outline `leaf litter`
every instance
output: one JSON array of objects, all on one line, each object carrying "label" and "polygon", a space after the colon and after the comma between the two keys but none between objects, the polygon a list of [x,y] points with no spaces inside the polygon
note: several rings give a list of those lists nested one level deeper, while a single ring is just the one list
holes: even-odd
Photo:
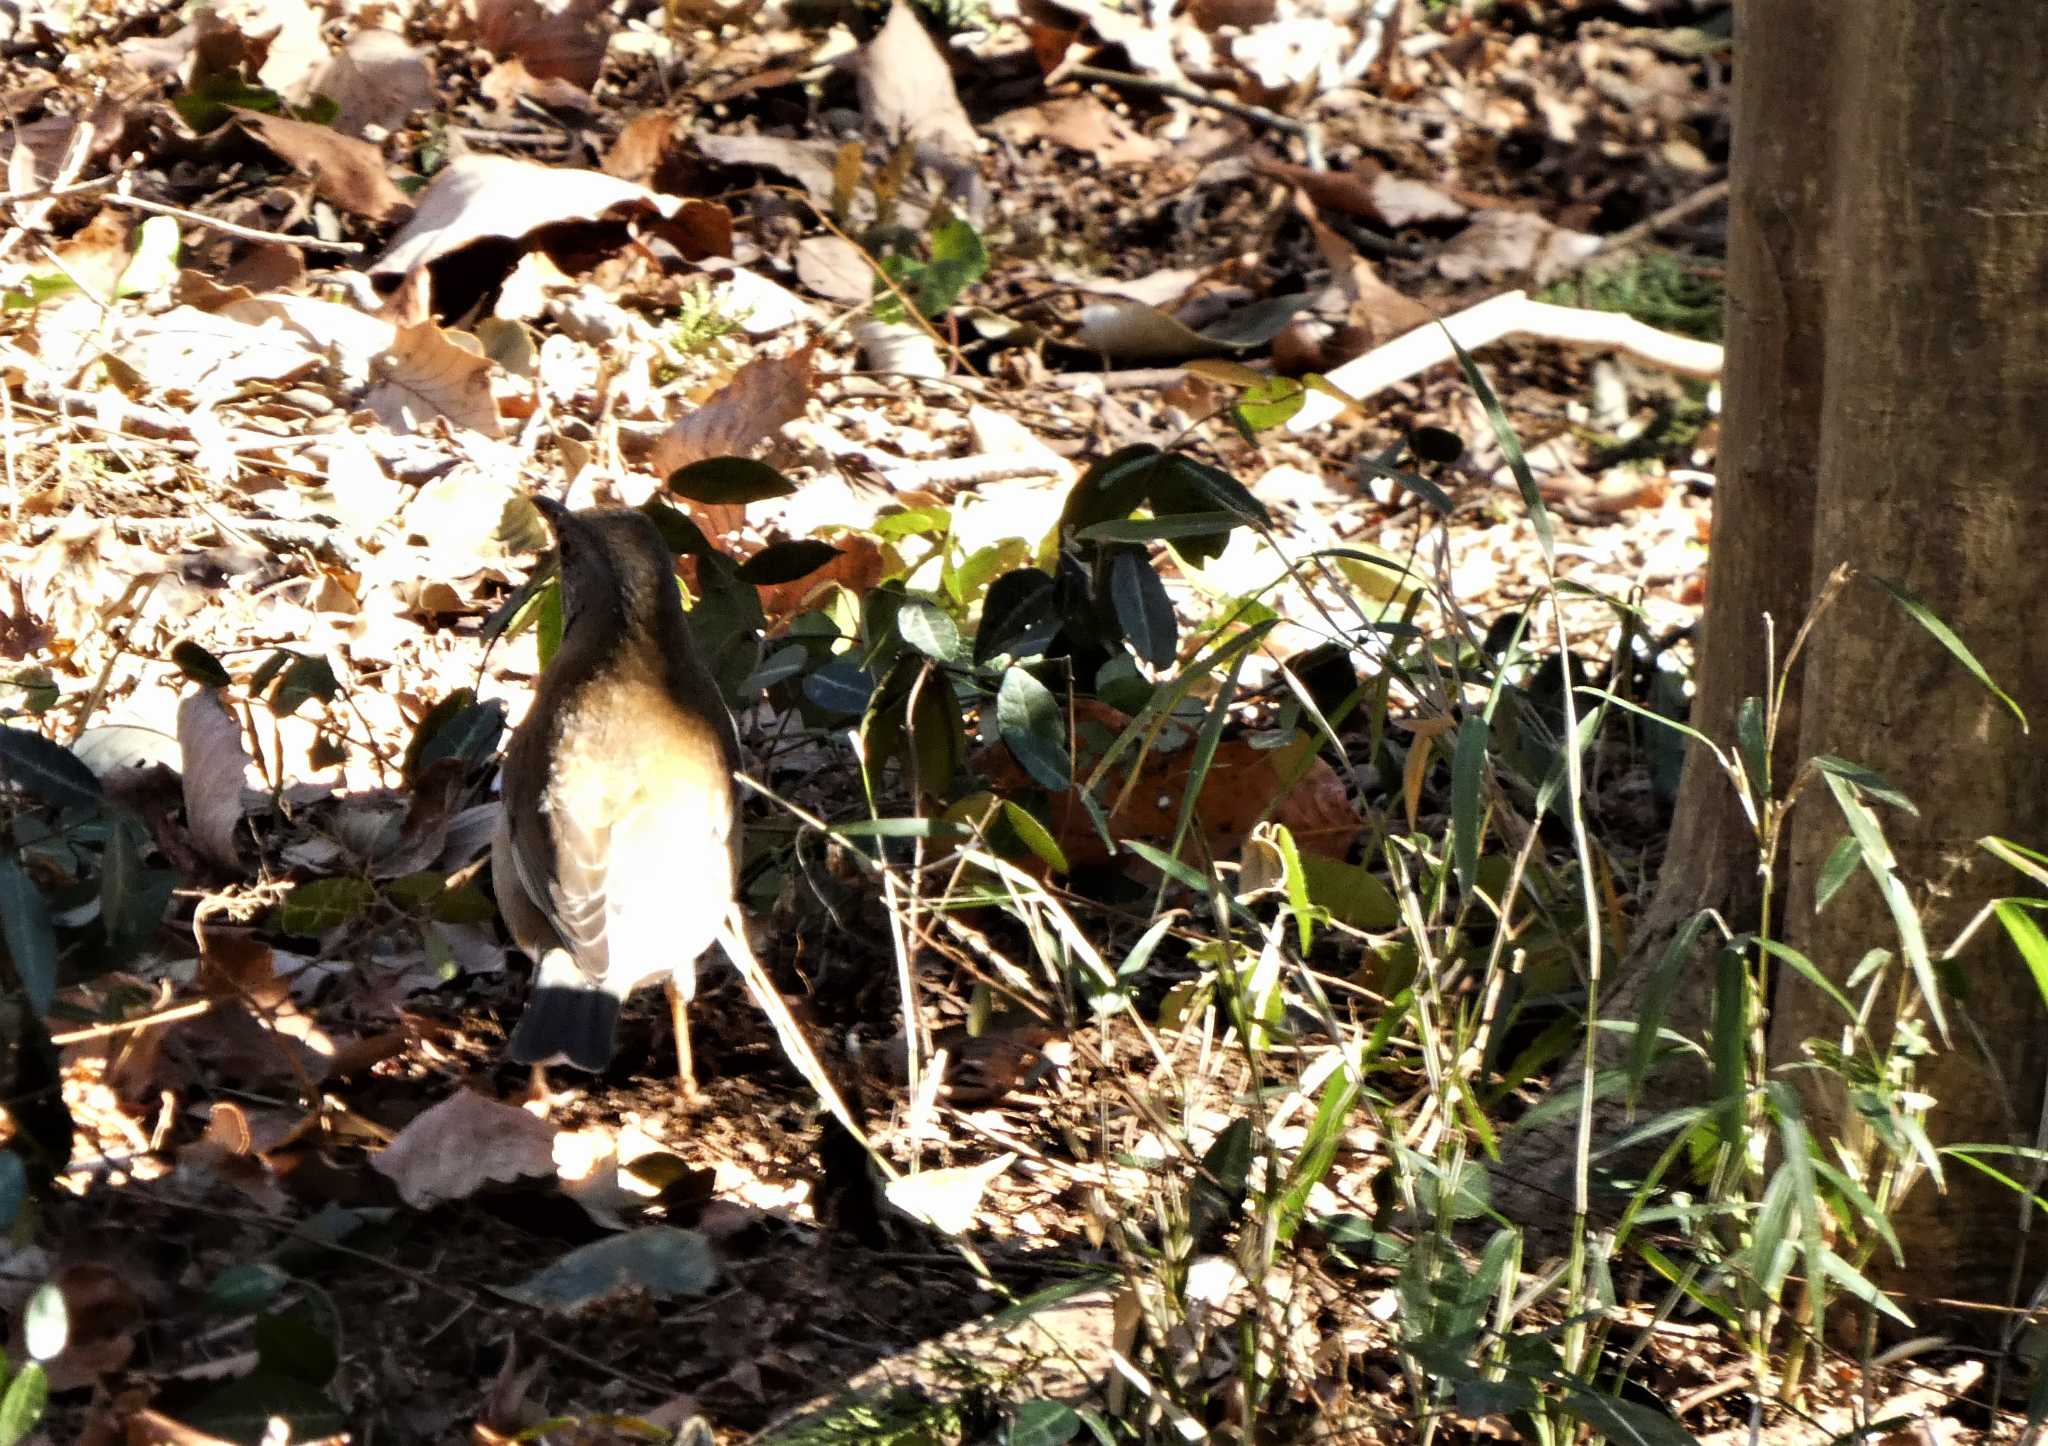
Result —
[{"label": "leaf litter", "polygon": [[[857,41],[796,25],[728,27],[750,9],[486,0],[394,29],[292,0],[72,21],[65,41],[92,90],[9,61],[14,226],[0,264],[6,440],[0,627],[6,724],[72,744],[132,813],[164,902],[119,970],[66,981],[50,1024],[75,1134],[53,1166],[66,1197],[7,1266],[102,1301],[58,1407],[78,1427],[164,1440],[294,1399],[404,1440],[535,1427],[551,1412],[702,1415],[736,1440],[887,1355],[987,1316],[999,1300],[917,1222],[968,1239],[1015,1295],[1101,1256],[1107,1214],[1144,1199],[1173,1142],[1097,1105],[1143,1077],[1144,1041],[1123,1023],[980,1019],[969,987],[925,981],[930,1053],[905,1050],[887,914],[842,843],[758,889],[777,978],[860,1096],[911,1183],[881,1195],[813,1121],[800,1080],[735,990],[711,988],[696,1020],[714,1099],[693,1112],[663,1089],[662,1030],[636,1007],[614,1068],[537,1115],[498,1055],[521,989],[478,881],[495,809],[487,764],[541,668],[527,492],[688,510],[692,590],[735,629],[769,625],[759,676],[900,583],[962,595],[1047,553],[1078,469],[1131,441],[1170,442],[1230,402],[1232,374],[1176,365],[1199,354],[1327,372],[1494,292],[1585,274],[1593,247],[1689,198],[1725,160],[1725,60],[1676,12],[1628,29],[1572,4],[1534,31],[1460,14],[1398,32],[1373,6],[997,7],[945,38],[900,0]],[[1443,582],[1473,618],[1510,615],[1541,571],[1486,421],[1442,365],[1312,429],[1200,433],[1196,448],[1266,502],[1276,536],[1348,550],[1346,582],[1403,605],[1410,570]],[[1598,647],[1626,597],[1658,632],[1690,626],[1701,579],[1712,410],[1653,370],[1615,371],[1621,410],[1595,428],[1585,364],[1529,341],[1486,356],[1560,524],[1575,641]],[[1274,822],[1311,854],[1354,928],[1379,928],[1375,877],[1348,860],[1386,807],[1313,747],[1272,746],[1291,644],[1246,658],[1243,706],[1196,809],[1206,848],[1268,883],[1284,876]],[[1215,598],[1259,593],[1303,645],[1341,595],[1241,533],[1211,558],[1163,558],[1165,613],[1126,571],[1123,595],[1166,661]],[[764,782],[819,817],[863,815],[849,752],[774,684],[750,730]],[[1120,836],[1170,844],[1201,718],[1175,715],[1129,770]],[[792,495],[696,504],[665,490],[682,468],[725,456],[759,459],[799,480]],[[1465,439],[1454,461],[1426,464],[1451,513],[1354,464],[1429,426]],[[977,770],[1027,833],[1029,779],[991,722]],[[719,563],[829,539],[808,573],[734,587]],[[858,325],[892,308],[923,349],[893,369],[854,348]],[[1065,869],[1107,862],[1094,821],[1071,806],[1044,833]],[[1682,406],[1706,429],[1628,469],[1603,459]],[[1351,1134],[1318,1200],[1335,1212],[1368,1185],[1378,1144]],[[1105,701],[1058,746],[1088,767],[1132,719]],[[961,217],[988,258],[963,300],[937,235]],[[1366,1325],[1307,1374],[1371,1380]],[[1069,1338],[1100,1364],[1114,1335],[1105,1294]],[[1006,942],[967,924],[945,948],[999,969]],[[1713,264],[1712,212],[1662,233]],[[1201,1287],[1216,1310],[1253,1286],[1224,1272]],[[87,1276],[90,1240],[131,1242]],[[39,858],[39,886],[86,880]],[[181,644],[222,674],[189,680]]]}]

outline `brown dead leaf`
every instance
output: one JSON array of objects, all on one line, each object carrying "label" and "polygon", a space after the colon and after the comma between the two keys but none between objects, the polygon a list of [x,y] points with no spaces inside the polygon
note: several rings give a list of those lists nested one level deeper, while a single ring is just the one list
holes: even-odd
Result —
[{"label": "brown dead leaf", "polygon": [[676,147],[683,130],[676,116],[666,111],[653,111],[638,116],[626,123],[605,154],[601,165],[604,173],[635,184],[657,186],[656,178]]},{"label": "brown dead leaf", "polygon": [[213,864],[234,874],[241,870],[236,836],[243,813],[243,785],[251,761],[244,745],[242,730],[217,688],[195,687],[179,705],[177,730],[182,763],[182,784],[189,834],[201,854]]},{"label": "brown dead leaf", "polygon": [[705,135],[693,139],[697,152],[717,165],[760,169],[776,172],[795,180],[814,200],[829,201],[834,192],[834,166],[839,147],[832,141],[808,141],[757,135]]},{"label": "brown dead leaf", "polygon": [[375,370],[379,380],[365,397],[365,405],[386,425],[399,432],[413,432],[435,417],[445,417],[453,424],[495,439],[505,433],[491,385],[496,368],[487,357],[458,343],[456,336],[429,321],[401,329],[387,352],[378,358]]},{"label": "brown dead leaf", "polygon": [[[1220,742],[1197,804],[1195,818],[1211,853],[1220,858],[1234,857],[1255,824],[1265,819],[1288,826],[1302,851],[1342,859],[1365,826],[1335,769],[1314,754],[1314,739],[1305,735],[1280,749],[1258,749],[1243,739]],[[1136,763],[1115,770],[1107,795],[1109,832],[1114,839],[1137,839],[1160,845],[1170,843],[1181,810],[1195,749],[1185,745],[1169,753],[1148,750]],[[1072,790],[1049,799],[1050,829],[1073,868],[1100,866],[1112,858],[1085,807]],[[1079,737],[1072,741],[1076,776],[1085,776],[1107,745],[1131,722],[1128,716],[1099,700],[1075,699],[1073,714]],[[1027,791],[1036,787],[1001,742],[979,749],[971,763],[999,791]]]},{"label": "brown dead leaf", "polygon": [[237,110],[236,123],[241,130],[313,182],[315,193],[342,211],[378,224],[410,211],[411,203],[388,176],[380,148],[327,127],[284,116]]},{"label": "brown dead leaf", "polygon": [[1261,160],[1255,167],[1259,172],[1302,189],[1318,207],[1367,220],[1390,229],[1428,223],[1457,221],[1469,214],[1468,208],[1428,183],[1390,174],[1370,162],[1350,171],[1321,171],[1281,162]]},{"label": "brown dead leaf", "polygon": [[1093,95],[1057,97],[1012,110],[997,118],[989,128],[1015,143],[1040,139],[1094,157],[1098,164],[1109,167],[1152,163],[1165,153],[1163,146],[1140,132]]},{"label": "brown dead leaf", "polygon": [[1542,286],[1598,248],[1599,238],[1558,227],[1534,212],[1487,210],[1476,213],[1467,226],[1443,248],[1436,259],[1437,271],[1452,282],[1489,282],[1527,278]]},{"label": "brown dead leaf", "polygon": [[611,30],[606,0],[467,0],[476,40],[496,57],[519,60],[526,71],[536,78],[564,80],[586,92],[595,86],[601,72]]},{"label": "brown dead leaf", "polygon": [[393,30],[372,27],[357,30],[342,50],[333,55],[319,73],[313,90],[334,102],[338,109],[333,128],[346,136],[361,138],[372,127],[388,131],[399,128],[414,112],[431,107],[436,99],[433,68],[427,56]]},{"label": "brown dead leaf", "polygon": [[427,1209],[441,1202],[468,1198],[489,1182],[506,1183],[524,1177],[553,1176],[555,1126],[521,1109],[464,1089],[416,1117],[371,1163],[373,1169],[391,1180],[406,1203],[416,1209]]},{"label": "brown dead leaf", "polygon": [[862,111],[870,127],[892,145],[906,141],[933,148],[954,162],[972,163],[977,153],[975,131],[956,93],[951,69],[917,16],[917,8],[903,0],[894,0],[887,20],[865,50],[857,73]]},{"label": "brown dead leaf", "polygon": [[500,115],[511,115],[524,100],[574,113],[588,113],[593,107],[593,99],[588,91],[559,76],[537,76],[531,73],[521,59],[514,57],[500,62],[487,74],[479,85],[480,93],[495,106]]},{"label": "brown dead leaf", "polygon": [[746,364],[719,390],[672,425],[654,444],[649,463],[664,478],[692,462],[719,456],[751,456],[763,444],[773,439],[784,424],[802,415],[812,394],[815,342],[778,356],[761,355]]}]

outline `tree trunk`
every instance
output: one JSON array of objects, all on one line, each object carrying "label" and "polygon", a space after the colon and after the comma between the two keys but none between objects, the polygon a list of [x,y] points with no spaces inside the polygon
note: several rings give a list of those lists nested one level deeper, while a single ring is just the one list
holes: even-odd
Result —
[{"label": "tree trunk", "polygon": [[[1831,121],[1787,135],[1790,145],[1829,152],[1837,213],[1828,248],[1825,326],[1808,312],[1805,324],[1823,336],[1827,367],[1810,578],[1841,564],[1900,581],[1926,599],[2027,711],[2031,735],[1877,588],[1852,588],[1818,630],[1808,657],[1798,755],[1837,754],[1877,771],[1921,806],[1919,818],[1884,809],[1885,831],[1938,952],[1989,898],[2034,891],[1975,845],[1985,833],[2048,844],[2048,632],[2032,609],[2048,591],[2048,39],[2037,0],[1930,6],[1918,0],[1864,0],[1840,30]],[[1939,1102],[1929,1124],[1935,1141],[2032,1141],[2048,1071],[2048,1011],[2009,942],[1993,927],[1959,961],[1969,984],[1951,1043],[1926,1062],[1918,1079]],[[2020,1253],[2016,1224],[2029,1213],[2011,1191],[1953,1164],[1945,1199],[1923,1183],[1897,1221],[1915,1288],[1926,1296],[2005,1300]],[[1852,883],[1816,918],[1815,875],[1846,828],[1826,790],[1812,788],[1794,815],[1787,937],[1839,981],[1869,947],[1898,947],[1889,918],[1868,879]],[[1782,980],[1771,1025],[1774,1058],[1792,1063],[1809,1037],[1839,1038],[1841,1014],[1809,985]],[[1776,4],[1750,7],[1741,65],[1787,49]],[[1819,1135],[1839,1134],[1845,1105],[1831,1077],[1798,1071]],[[1723,578],[1718,525],[1713,578]]]},{"label": "tree trunk", "polygon": [[[1833,199],[1828,156],[1816,143],[1832,126],[1838,0],[1776,0],[1739,11],[1730,210],[1723,437],[1715,495],[1708,596],[1700,632],[1692,725],[1717,742],[1732,740],[1738,707],[1769,687],[1764,618],[1770,618],[1780,658],[1808,610],[1814,566],[1812,540],[1825,376],[1824,282]],[[1762,896],[1757,843],[1730,782],[1705,750],[1693,747],[1684,769],[1664,868],[1601,1007],[1602,1017],[1631,1020],[1647,969],[1700,909],[1716,909],[1736,930],[1755,927]],[[1571,1200],[1572,1118],[1517,1134],[1505,1162],[1497,1198],[1519,1220],[1555,1222]],[[1695,1037],[1705,1031],[1707,990],[1680,989],[1667,1025]],[[1596,1110],[1596,1136],[1613,1136],[1626,1123],[1621,1103],[1603,1100]],[[1795,762],[1796,726],[1784,728],[1774,768],[1784,778]],[[1627,1050],[1627,1038],[1609,1033],[1600,1042],[1609,1062]],[[1707,980],[1712,939],[1705,939],[1690,975]],[[1666,1076],[1657,1088],[1675,1094],[1700,1082]],[[1797,678],[1787,697],[1788,723],[1798,715]]]}]

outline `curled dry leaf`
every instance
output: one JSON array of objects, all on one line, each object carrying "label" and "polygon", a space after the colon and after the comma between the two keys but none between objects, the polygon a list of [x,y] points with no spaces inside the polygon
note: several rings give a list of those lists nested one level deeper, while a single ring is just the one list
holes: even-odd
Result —
[{"label": "curled dry leaf", "polygon": [[[1279,749],[1259,749],[1242,739],[1221,741],[1202,787],[1194,819],[1214,857],[1233,857],[1257,823],[1265,819],[1288,827],[1303,852],[1343,859],[1365,825],[1335,769],[1314,754],[1315,740],[1305,734]],[[1171,752],[1124,753],[1103,792],[1111,837],[1170,844],[1187,789],[1195,748],[1189,742]],[[1101,866],[1111,858],[1081,800],[1071,790],[1048,799],[1050,829],[1071,867]],[[1078,736],[1071,740],[1076,777],[1086,777],[1108,745],[1130,722],[1128,715],[1095,699],[1076,699],[1072,708]],[[971,761],[999,792],[1017,792],[1036,787],[1000,742],[980,750]]]},{"label": "curled dry leaf", "polygon": [[443,1202],[468,1198],[489,1182],[508,1183],[518,1178],[553,1175],[556,1127],[526,1111],[464,1089],[414,1118],[372,1162],[373,1168],[391,1180],[406,1204],[422,1210]]},{"label": "curled dry leaf", "polygon": [[884,1186],[885,1198],[898,1209],[950,1237],[963,1234],[971,1227],[986,1191],[1019,1157],[1011,1151],[977,1166],[954,1167],[923,1171],[893,1179]]},{"label": "curled dry leaf", "polygon": [[189,834],[202,856],[219,867],[234,872],[240,871],[236,835],[243,813],[244,782],[250,762],[240,726],[217,688],[197,687],[180,702],[177,725],[183,790]]},{"label": "curled dry leaf", "polygon": [[777,435],[783,425],[803,415],[813,389],[814,342],[779,356],[761,355],[746,364],[709,398],[682,417],[657,439],[649,461],[663,478],[690,463],[718,456],[748,456]]}]

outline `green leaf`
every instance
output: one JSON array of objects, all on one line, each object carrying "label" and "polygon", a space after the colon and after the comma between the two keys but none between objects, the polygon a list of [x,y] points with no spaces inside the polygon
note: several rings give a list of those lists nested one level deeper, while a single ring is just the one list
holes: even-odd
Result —
[{"label": "green leaf", "polygon": [[1149,559],[1141,551],[1133,548],[1118,550],[1110,560],[1110,592],[1117,620],[1139,657],[1161,670],[1170,667],[1177,656],[1177,623],[1170,600]]},{"label": "green leaf", "polygon": [[1314,853],[1301,853],[1299,859],[1308,901],[1338,922],[1357,929],[1372,931],[1389,929],[1399,922],[1401,908],[1386,884],[1364,866]]},{"label": "green leaf", "polygon": [[474,697],[466,688],[449,697],[466,700],[444,714],[439,706],[430,712],[415,731],[414,754],[406,775],[413,778],[442,758],[457,758],[470,765],[478,765],[494,754],[504,730],[505,706],[501,700],[467,701]]},{"label": "green leaf", "polygon": [[666,482],[669,490],[690,500],[705,504],[745,504],[791,495],[797,490],[795,484],[774,468],[755,460],[733,456],[704,459],[690,464],[671,474]]},{"label": "green leaf", "polygon": [[1876,772],[1837,756],[1822,754],[1811,758],[1811,765],[1825,773],[1852,783],[1862,795],[1897,808],[1913,816],[1919,816],[1919,810],[1906,795],[1892,786]]},{"label": "green leaf", "polygon": [[318,935],[352,922],[361,916],[375,900],[376,890],[369,880],[351,876],[337,876],[294,885],[272,912],[270,926],[282,933],[303,936]]},{"label": "green leaf", "polygon": [[30,730],[0,726],[0,779],[54,806],[96,808],[104,798],[98,777],[69,750]]},{"label": "green leaf", "polygon": [[1476,879],[1482,837],[1483,783],[1488,741],[1488,722],[1482,713],[1471,712],[1461,721],[1456,737],[1453,765],[1452,805],[1454,868],[1462,888],[1470,892]]},{"label": "green leaf", "polygon": [[279,716],[291,716],[309,700],[331,701],[340,692],[340,683],[324,655],[303,655],[295,658],[285,670],[268,700],[272,711]]},{"label": "green leaf", "polygon": [[1370,458],[1359,458],[1352,464],[1362,474],[1391,481],[1413,493],[1440,516],[1448,516],[1452,510],[1452,504],[1447,494],[1436,484],[1412,473],[1401,471]]},{"label": "green leaf", "polygon": [[2005,706],[2019,722],[2023,732],[2030,731],[2026,715],[2016,702],[1999,687],[1962,641],[1932,610],[1918,595],[1900,583],[1874,576],[1872,580],[1889,593],[1895,601],[1961,664],[1979,683]]},{"label": "green leaf", "polygon": [[716,550],[692,518],[656,496],[650,496],[637,509],[653,521],[670,551],[679,556],[707,556]]},{"label": "green leaf", "polygon": [[1003,800],[1003,818],[1026,847],[1055,873],[1062,874],[1069,872],[1068,860],[1051,834],[1039,820],[1025,808],[1011,800]]},{"label": "green leaf", "polygon": [[106,850],[102,855],[100,885],[101,922],[110,959],[125,962],[149,941],[166,910],[177,879],[170,871],[147,871],[142,867],[142,827],[130,817],[111,818]]},{"label": "green leaf", "polygon": [[1110,520],[1091,524],[1075,533],[1077,540],[1107,543],[1139,544],[1161,540],[1175,540],[1224,534],[1243,522],[1233,513],[1218,510],[1176,513],[1161,517]]},{"label": "green leaf", "polygon": [[1020,667],[1012,666],[1006,671],[998,691],[997,716],[1000,734],[1019,764],[1034,781],[1054,792],[1063,792],[1072,785],[1072,768],[1066,745],[1066,732],[1061,709],[1053,694],[1041,682]]},{"label": "green leaf", "polygon": [[25,1365],[7,1388],[4,1397],[0,1397],[0,1446],[15,1446],[29,1436],[41,1419],[48,1399],[48,1381],[44,1369],[40,1364],[32,1362]]},{"label": "green leaf", "polygon": [[1235,405],[1235,413],[1251,432],[1264,431],[1284,424],[1299,412],[1308,393],[1300,381],[1286,377],[1271,377],[1249,388],[1242,394]]},{"label": "green leaf", "polygon": [[850,655],[841,654],[833,657],[805,677],[802,690],[806,699],[825,712],[840,716],[857,716],[865,712],[875,687],[874,677]]},{"label": "green leaf", "polygon": [[1863,801],[1855,784],[1836,773],[1822,773],[1860,849],[1867,872],[1876,883],[1898,933],[1902,953],[1910,967],[1923,1000],[1944,1041],[1949,1037],[1946,1015],[1920,918],[1906,887],[1896,874],[1896,862],[1874,811]]},{"label": "green leaf", "polygon": [[232,680],[223,664],[207,649],[189,640],[184,640],[173,646],[170,660],[192,681],[202,686],[221,688],[229,686]]},{"label": "green leaf", "polygon": [[2048,1002],[2048,939],[2027,909],[2014,900],[2003,900],[1994,905],[1994,913],[2021,955],[2044,1002]]},{"label": "green leaf", "polygon": [[950,615],[930,601],[914,598],[905,601],[897,613],[897,628],[905,643],[927,657],[942,664],[959,661],[962,651],[962,642],[958,626]]},{"label": "green leaf", "polygon": [[817,539],[797,539],[771,544],[739,565],[736,573],[743,581],[759,586],[772,586],[793,582],[819,570],[841,554],[841,549]]},{"label": "green leaf", "polygon": [[216,72],[200,76],[172,101],[173,107],[196,133],[210,132],[232,118],[233,110],[239,108],[270,114],[283,114],[287,107],[277,92],[250,82],[235,72]]},{"label": "green leaf", "polygon": [[1561,1403],[1566,1411],[1603,1435],[1610,1446],[1697,1446],[1696,1438],[1668,1414],[1651,1406],[1568,1386]]},{"label": "green leaf", "polygon": [[1553,531],[1542,496],[1518,439],[1498,399],[1471,356],[1440,320],[1439,325],[1452,347],[1461,369],[1480,400],[1498,445],[1509,464],[1535,531],[1548,570],[1555,572],[1556,561]]},{"label": "green leaf", "polygon": [[1815,913],[1823,912],[1843,885],[1852,877],[1861,861],[1861,848],[1853,836],[1845,835],[1831,851],[1818,874],[1815,889]]},{"label": "green leaf", "polygon": [[267,1262],[249,1261],[228,1266],[209,1284],[201,1302],[202,1308],[216,1314],[238,1316],[254,1314],[268,1305],[280,1295],[290,1278],[284,1271]]},{"label": "green leaf", "polygon": [[655,1299],[703,1295],[717,1282],[718,1268],[708,1243],[701,1233],[666,1225],[650,1225],[607,1237],[569,1252],[520,1284],[498,1292],[518,1302],[549,1310],[570,1311],[620,1291],[636,1289]]},{"label": "green leaf", "polygon": [[28,1194],[27,1171],[20,1157],[12,1150],[0,1151],[0,1232],[12,1231]]},{"label": "green leaf", "polygon": [[55,991],[58,953],[55,933],[40,891],[13,857],[0,856],[0,941],[4,941],[14,974],[34,1013],[41,1016],[51,1009]]},{"label": "green leaf", "polygon": [[980,665],[999,655],[1026,657],[1040,655],[1059,630],[1055,614],[1057,595],[1055,580],[1038,568],[1023,568],[1002,575],[991,584],[984,599],[974,647],[973,660]]},{"label": "green leaf", "polygon": [[1077,1435],[1081,1428],[1081,1418],[1073,1409],[1060,1402],[1044,1399],[1035,1399],[1019,1403],[1014,1409],[1004,1439],[1007,1446],[1063,1446]]}]

